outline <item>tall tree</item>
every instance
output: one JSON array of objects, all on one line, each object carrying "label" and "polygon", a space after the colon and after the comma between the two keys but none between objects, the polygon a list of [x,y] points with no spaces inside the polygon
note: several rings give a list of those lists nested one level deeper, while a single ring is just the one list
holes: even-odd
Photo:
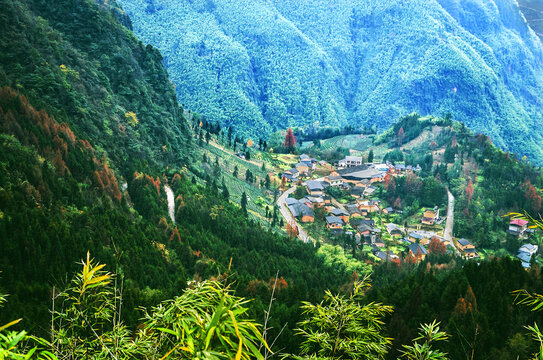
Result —
[{"label": "tall tree", "polygon": [[374,158],[374,153],[372,148],[369,152],[368,157],[368,161],[369,163],[373,162]]},{"label": "tall tree", "polygon": [[246,193],[244,191],[241,197],[241,207],[243,212],[246,218],[248,215],[247,206],[248,202]]},{"label": "tall tree", "polygon": [[400,127],[400,128],[397,134],[397,140],[398,146],[402,146],[404,137],[405,136],[403,127]]},{"label": "tall tree", "polygon": [[293,133],[291,128],[289,128],[286,135],[284,145],[287,150],[287,151],[292,152],[294,149],[296,145],[296,139]]}]

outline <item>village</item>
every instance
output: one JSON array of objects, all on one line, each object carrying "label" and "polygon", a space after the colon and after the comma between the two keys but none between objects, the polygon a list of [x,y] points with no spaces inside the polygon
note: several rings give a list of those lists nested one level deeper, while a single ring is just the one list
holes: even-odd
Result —
[{"label": "village", "polygon": [[[453,253],[468,259],[477,259],[480,255],[472,242],[464,238],[457,239],[452,236],[454,217],[454,210],[440,207],[421,208],[414,216],[405,216],[401,209],[383,201],[377,196],[385,191],[383,184],[393,178],[416,174],[421,170],[420,166],[408,166],[401,164],[365,162],[361,156],[348,156],[332,165],[303,153],[298,159],[298,164],[280,174],[285,189],[284,195],[278,199],[278,205],[288,208],[289,215],[282,213],[295,235],[306,242],[326,241],[338,243],[342,240],[353,248],[362,252],[375,261],[388,261],[398,263],[405,261],[415,263],[425,259],[429,253],[443,254]],[[525,220],[516,219],[510,221],[508,233],[519,238],[526,238],[533,230],[529,229]],[[529,268],[531,258],[537,251],[537,245],[525,244],[520,247],[517,256],[525,268]],[[316,177],[316,169],[325,170],[329,175]],[[454,207],[454,199],[449,199],[449,207]]]}]

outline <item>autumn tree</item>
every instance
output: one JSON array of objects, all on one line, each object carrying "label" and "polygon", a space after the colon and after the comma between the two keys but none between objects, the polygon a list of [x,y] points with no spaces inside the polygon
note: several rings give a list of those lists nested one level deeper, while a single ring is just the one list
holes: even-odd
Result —
[{"label": "autumn tree", "polygon": [[247,143],[248,148],[249,147],[252,147],[253,146],[253,142],[252,139],[249,139]]},{"label": "autumn tree", "polygon": [[290,127],[287,131],[287,133],[285,138],[284,147],[288,150],[286,151],[292,152],[294,149],[296,145],[296,139],[293,133],[291,128]]},{"label": "autumn tree", "polygon": [[457,139],[456,136],[453,136],[451,143],[451,148],[453,148],[453,149],[457,147],[458,145]]},{"label": "autumn tree", "polygon": [[404,137],[405,137],[403,126],[402,128],[401,126],[397,134],[397,140],[398,146],[402,146]]},{"label": "autumn tree", "polygon": [[296,224],[295,221],[290,221],[286,226],[286,230],[289,237],[294,238],[298,236],[298,229]]},{"label": "autumn tree", "polygon": [[530,210],[531,211],[535,213],[539,212],[541,208],[542,200],[541,196],[540,196],[535,188],[528,179],[523,185],[523,188],[525,192],[525,198],[527,202],[527,205]]},{"label": "autumn tree", "polygon": [[430,242],[428,247],[428,251],[433,254],[441,255],[446,253],[447,249],[445,243],[441,242],[439,238],[435,236],[433,236]]},{"label": "autumn tree", "polygon": [[467,186],[466,187],[465,191],[466,197],[468,204],[469,205],[471,201],[473,196],[474,188],[472,180],[470,179]]}]

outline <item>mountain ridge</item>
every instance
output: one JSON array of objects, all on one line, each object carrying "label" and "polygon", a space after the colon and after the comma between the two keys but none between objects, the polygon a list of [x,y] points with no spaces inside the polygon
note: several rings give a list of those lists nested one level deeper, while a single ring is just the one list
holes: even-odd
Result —
[{"label": "mountain ridge", "polygon": [[135,32],[145,41],[158,47],[164,55],[166,65],[177,88],[177,94],[181,102],[224,126],[231,126],[247,137],[268,136],[274,131],[292,126],[307,128],[323,126],[342,127],[348,125],[386,128],[400,117],[415,111],[424,115],[451,113],[454,118],[462,121],[475,130],[487,133],[501,147],[540,162],[543,154],[538,144],[543,139],[539,130],[531,131],[542,118],[543,97],[543,48],[535,34],[527,25],[516,3],[509,0],[496,0],[487,4],[477,0],[453,1],[445,0],[378,3],[370,0],[344,1],[325,9],[321,1],[307,0],[299,4],[287,1],[218,1],[120,0],[132,20]]}]

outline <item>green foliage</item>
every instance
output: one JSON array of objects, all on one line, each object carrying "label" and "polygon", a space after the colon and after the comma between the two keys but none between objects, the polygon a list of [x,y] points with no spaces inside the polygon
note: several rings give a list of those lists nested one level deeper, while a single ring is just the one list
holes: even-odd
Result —
[{"label": "green foliage", "polygon": [[150,312],[145,314],[146,326],[145,331],[151,333],[153,345],[161,355],[178,359],[264,359],[259,351],[259,347],[264,341],[256,323],[248,318],[247,300],[235,296],[232,290],[218,282],[210,281],[201,283],[195,283],[180,296],[154,307]]},{"label": "green foliage", "polygon": [[377,303],[362,304],[365,292],[370,288],[369,277],[365,277],[360,281],[354,281],[352,293],[347,297],[343,295],[334,295],[327,290],[323,301],[315,305],[305,301],[302,306],[305,319],[299,323],[299,333],[304,339],[301,346],[301,353],[309,357],[293,357],[297,359],[383,359],[392,341],[383,334],[383,318],[392,312],[392,307]]},{"label": "green foliage", "polygon": [[[402,352],[402,357],[411,360],[448,360],[447,355],[441,351],[432,349],[433,343],[447,340],[448,336],[444,331],[440,331],[438,322],[435,321],[429,324],[423,324],[420,328],[419,336],[413,340],[413,345],[404,345],[404,350]],[[419,343],[420,339],[424,342]]]},{"label": "green foliage", "polygon": [[134,339],[119,318],[120,314],[121,299],[116,288],[112,287],[112,275],[103,270],[105,265],[93,262],[88,252],[87,257],[81,264],[83,269],[75,275],[70,286],[58,295],[62,305],[61,310],[54,310],[53,316],[51,349],[59,358],[74,360],[86,357],[94,359],[130,359],[135,358],[145,353],[145,340],[138,337]]},{"label": "green foliage", "polygon": [[350,275],[355,272],[361,275],[367,274],[371,272],[371,265],[368,265],[354,258],[349,254],[345,254],[343,248],[338,245],[325,244],[320,247],[317,252],[317,256],[322,259],[325,265],[329,267],[329,271],[335,272],[339,275]]}]

